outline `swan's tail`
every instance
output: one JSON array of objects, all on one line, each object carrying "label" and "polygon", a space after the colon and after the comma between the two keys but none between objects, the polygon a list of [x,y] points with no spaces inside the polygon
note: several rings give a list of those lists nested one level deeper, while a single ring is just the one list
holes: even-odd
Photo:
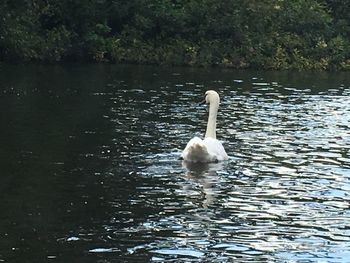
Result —
[{"label": "swan's tail", "polygon": [[209,155],[208,152],[207,148],[201,139],[197,138],[193,138],[187,145],[185,149],[182,154],[182,157],[185,161],[197,163],[195,162],[208,162]]}]

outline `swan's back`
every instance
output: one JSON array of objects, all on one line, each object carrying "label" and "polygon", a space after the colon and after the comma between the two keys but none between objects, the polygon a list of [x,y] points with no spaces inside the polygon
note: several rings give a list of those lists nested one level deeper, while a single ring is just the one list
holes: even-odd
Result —
[{"label": "swan's back", "polygon": [[228,159],[227,153],[225,152],[224,148],[221,143],[221,142],[216,139],[208,137],[203,140],[197,137],[195,137],[189,141],[182,154],[182,158],[186,161],[196,163],[200,162],[203,163],[223,161]]}]

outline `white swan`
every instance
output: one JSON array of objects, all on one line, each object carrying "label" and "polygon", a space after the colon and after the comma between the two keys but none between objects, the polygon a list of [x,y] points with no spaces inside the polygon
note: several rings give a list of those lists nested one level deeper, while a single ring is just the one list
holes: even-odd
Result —
[{"label": "white swan", "polygon": [[192,138],[187,145],[183,151],[181,156],[184,161],[194,163],[206,163],[223,161],[228,159],[228,156],[223,146],[220,141],[216,139],[216,126],[217,114],[219,106],[220,99],[218,93],[212,90],[208,90],[205,94],[205,101],[209,106],[209,115],[205,137],[205,139],[203,140],[197,137]]}]

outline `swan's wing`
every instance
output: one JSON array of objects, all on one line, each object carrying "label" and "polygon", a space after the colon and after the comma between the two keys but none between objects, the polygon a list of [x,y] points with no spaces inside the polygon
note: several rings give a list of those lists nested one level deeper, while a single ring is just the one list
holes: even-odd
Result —
[{"label": "swan's wing", "polygon": [[205,145],[203,140],[197,137],[195,137],[190,140],[182,153],[182,157],[185,161],[197,163],[198,162],[203,162],[203,163],[211,161],[208,152],[206,145]]},{"label": "swan's wing", "polygon": [[209,155],[212,157],[210,158],[218,161],[228,160],[228,156],[222,144],[219,140],[208,137],[204,139],[203,142],[205,145]]}]

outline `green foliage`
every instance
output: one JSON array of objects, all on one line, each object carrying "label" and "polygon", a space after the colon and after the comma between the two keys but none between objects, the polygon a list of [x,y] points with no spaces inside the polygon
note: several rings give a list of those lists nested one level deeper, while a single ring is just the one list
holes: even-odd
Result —
[{"label": "green foliage", "polygon": [[26,60],[32,58],[37,59],[39,55],[38,54],[38,47],[40,44],[40,38],[35,31],[36,24],[31,18],[31,13],[25,10],[23,12],[23,16],[17,16],[17,12],[11,12],[6,2],[1,4],[0,9],[0,15],[1,19],[0,28],[0,56],[12,59],[19,59]]},{"label": "green foliage", "polygon": [[0,60],[39,60],[44,61],[85,60],[117,63],[121,62],[136,63],[202,66],[221,66],[237,68],[291,69],[350,70],[350,8],[347,0],[297,0],[293,1],[281,0],[229,0],[225,1],[203,0],[83,0],[79,1],[67,0],[5,0],[0,3]]},{"label": "green foliage", "polygon": [[41,43],[42,50],[41,55],[42,53],[42,59],[45,59],[51,61],[60,61],[65,58],[66,58],[71,47],[71,45],[72,33],[67,30],[64,26],[59,26],[61,27],[54,28],[49,31],[47,31],[45,41],[44,39],[42,45]]}]

